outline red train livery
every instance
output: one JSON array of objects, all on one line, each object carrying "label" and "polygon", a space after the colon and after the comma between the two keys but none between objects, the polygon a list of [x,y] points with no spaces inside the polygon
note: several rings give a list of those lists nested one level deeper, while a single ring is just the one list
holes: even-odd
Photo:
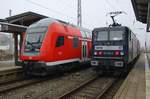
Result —
[{"label": "red train livery", "polygon": [[50,18],[46,18],[39,21],[29,26],[26,31],[24,40],[21,52],[21,57],[19,58],[23,61],[23,66],[27,74],[38,75],[45,75],[51,73],[60,69],[60,67],[68,66],[72,66],[66,64],[79,63],[85,63],[89,61],[90,60],[91,46],[91,33],[92,32],[87,29],[81,28],[74,26],[62,21]]}]

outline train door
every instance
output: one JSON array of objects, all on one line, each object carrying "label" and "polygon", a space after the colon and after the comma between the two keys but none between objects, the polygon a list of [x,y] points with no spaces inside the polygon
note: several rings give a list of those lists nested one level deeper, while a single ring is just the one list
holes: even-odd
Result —
[{"label": "train door", "polygon": [[87,41],[84,41],[83,39],[82,44],[82,61],[87,61],[88,59],[88,48]]}]

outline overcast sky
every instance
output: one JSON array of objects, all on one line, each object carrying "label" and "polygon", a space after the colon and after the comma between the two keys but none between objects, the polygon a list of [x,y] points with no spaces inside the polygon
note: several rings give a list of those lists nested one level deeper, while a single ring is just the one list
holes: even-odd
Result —
[{"label": "overcast sky", "polygon": [[[82,2],[82,22],[83,20],[82,26],[87,28],[92,29],[95,27],[102,27],[106,26],[107,22],[109,25],[111,22],[110,17],[105,15],[111,11],[123,11],[127,13],[116,17],[117,21],[121,23],[126,26],[129,26],[137,35],[140,40],[142,45],[144,45],[145,39],[150,39],[147,37],[148,38],[145,37],[146,29],[145,31],[146,26],[139,22],[137,22],[135,17],[131,2],[131,0],[81,0]],[[14,15],[29,11],[31,11],[44,15],[55,18],[59,19],[75,24],[77,23],[77,0],[3,0],[1,3],[0,9],[1,15],[0,13],[0,18],[5,18],[9,16],[9,9],[13,10],[12,11],[12,15]],[[148,33],[147,36],[149,35]]]}]

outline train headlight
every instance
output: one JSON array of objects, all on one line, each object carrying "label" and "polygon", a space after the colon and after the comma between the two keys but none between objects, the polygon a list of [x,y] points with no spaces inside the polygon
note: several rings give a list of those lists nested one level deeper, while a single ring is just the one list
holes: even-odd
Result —
[{"label": "train headlight", "polygon": [[120,52],[120,55],[124,55],[124,52]]},{"label": "train headlight", "polygon": [[115,56],[119,56],[121,54],[120,51],[115,51]]},{"label": "train headlight", "polygon": [[102,51],[99,51],[98,54],[99,55],[101,56],[103,53]]},{"label": "train headlight", "polygon": [[94,52],[94,55],[98,55],[98,52]]}]

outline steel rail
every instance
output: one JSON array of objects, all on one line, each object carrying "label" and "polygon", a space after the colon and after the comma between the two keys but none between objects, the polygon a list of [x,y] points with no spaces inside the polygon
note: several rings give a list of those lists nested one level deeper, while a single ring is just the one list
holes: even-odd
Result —
[{"label": "steel rail", "polygon": [[[76,87],[71,90],[56,98],[57,99],[69,99],[67,98],[77,92],[77,94],[79,90],[82,89],[90,84],[91,84],[98,79],[101,79],[97,77],[93,78],[95,77],[92,78],[85,82]],[[115,81],[117,79],[111,79],[105,78],[109,80],[106,80],[106,82],[103,87],[99,92],[99,95],[94,97],[96,97],[96,99],[100,99],[102,97],[100,96],[104,96],[103,95],[112,85]]]}]

